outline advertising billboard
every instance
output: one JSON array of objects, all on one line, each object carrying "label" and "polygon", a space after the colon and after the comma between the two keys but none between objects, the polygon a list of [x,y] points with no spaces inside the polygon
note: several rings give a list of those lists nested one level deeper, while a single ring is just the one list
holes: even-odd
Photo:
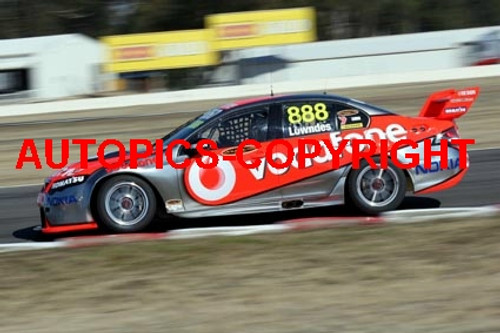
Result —
[{"label": "advertising billboard", "polygon": [[316,30],[315,13],[314,8],[309,7],[301,8],[240,12],[209,15],[205,17],[205,24],[206,28],[213,29],[215,36],[214,45],[214,49],[219,50],[226,50],[246,48],[260,46],[300,43],[309,42],[316,40]]},{"label": "advertising billboard", "polygon": [[193,67],[214,65],[218,63],[218,54],[212,49],[213,31],[209,29],[204,29],[200,30],[193,30],[149,33],[121,35],[103,37],[102,41],[107,47],[107,59],[104,67],[105,71],[112,72],[131,72],[155,70]]}]

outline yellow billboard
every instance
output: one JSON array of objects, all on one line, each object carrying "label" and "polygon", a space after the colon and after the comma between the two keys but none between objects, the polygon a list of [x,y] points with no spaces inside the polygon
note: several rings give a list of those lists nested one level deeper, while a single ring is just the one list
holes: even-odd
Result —
[{"label": "yellow billboard", "polygon": [[112,72],[130,72],[193,67],[214,65],[218,63],[218,55],[212,48],[214,33],[211,29],[204,29],[200,30],[193,30],[121,35],[103,37],[102,41],[107,47],[107,60],[105,64],[105,71]]},{"label": "yellow billboard", "polygon": [[259,46],[287,44],[309,42],[316,40],[316,30],[315,13],[314,8],[309,7],[288,9],[255,11],[230,13],[209,15],[205,17],[205,26],[215,32],[214,49],[219,50],[225,50],[245,48]]}]

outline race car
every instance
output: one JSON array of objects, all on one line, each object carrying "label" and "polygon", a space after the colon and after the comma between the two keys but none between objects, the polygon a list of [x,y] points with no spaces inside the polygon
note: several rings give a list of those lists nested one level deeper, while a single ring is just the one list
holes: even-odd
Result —
[{"label": "race car", "polygon": [[[146,229],[156,217],[175,216],[186,218],[271,212],[336,205],[347,203],[363,214],[371,215],[398,208],[407,193],[426,193],[445,189],[456,185],[464,176],[468,167],[468,154],[461,155],[457,146],[451,143],[446,148],[448,162],[446,167],[442,167],[441,155],[432,155],[430,164],[425,164],[422,154],[412,168],[398,167],[408,159],[408,153],[423,153],[426,141],[433,150],[440,149],[442,141],[450,141],[459,137],[455,120],[467,112],[479,94],[479,88],[453,89],[432,93],[416,117],[401,116],[379,107],[351,98],[325,94],[308,94],[276,96],[242,100],[212,109],[191,120],[155,142],[155,153],[142,157],[132,166],[129,151],[117,167],[108,167],[119,159],[116,153],[105,154],[104,161],[95,157],[69,165],[47,178],[38,197],[43,233],[51,234],[101,228],[113,233],[136,232]],[[370,154],[375,164],[363,158],[355,168],[351,143],[354,139],[371,140],[377,144]],[[401,140],[411,141],[416,144],[399,145],[392,159],[386,159],[389,150],[381,150],[383,140],[391,150]],[[340,147],[341,141],[347,141],[339,155],[335,157],[330,148]],[[320,146],[300,145],[305,139],[316,140]],[[302,146],[302,161],[297,160],[298,146]],[[200,166],[199,161],[213,163],[211,168]],[[214,145],[200,144],[209,139]],[[252,143],[241,147],[242,142]],[[211,156],[201,156],[203,151]]]}]

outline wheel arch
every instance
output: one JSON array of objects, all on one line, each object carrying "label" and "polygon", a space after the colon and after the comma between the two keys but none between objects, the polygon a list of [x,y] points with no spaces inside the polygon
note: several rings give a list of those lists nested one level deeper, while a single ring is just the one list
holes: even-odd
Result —
[{"label": "wheel arch", "polygon": [[149,185],[153,191],[158,204],[156,206],[156,216],[159,216],[161,214],[166,214],[166,210],[163,199],[160,193],[155,185],[147,178],[142,175],[136,173],[128,172],[122,172],[110,174],[100,178],[95,184],[91,191],[90,201],[90,205],[89,209],[94,221],[96,221],[97,211],[96,213],[97,194],[105,182],[115,177],[122,176],[130,176],[141,179]]},{"label": "wheel arch", "polygon": [[[415,182],[411,174],[408,169],[401,169],[403,172],[405,176],[406,180],[406,186],[407,191],[415,192],[414,191],[414,182]],[[343,175],[346,177],[346,182],[349,177],[349,176],[355,169],[352,168],[352,164],[350,164]],[[344,195],[345,195],[347,190],[347,186],[344,186]]]},{"label": "wheel arch", "polygon": [[[359,210],[369,215],[377,215],[381,212],[397,208],[402,202],[408,191],[413,191],[413,183],[410,172],[409,174],[406,169],[397,167],[393,162],[389,160],[388,163],[395,172],[393,172],[394,176],[398,178],[401,186],[394,191],[390,196],[391,200],[384,205],[373,205],[367,204],[365,200],[361,199],[359,194],[355,194],[357,186],[355,181],[359,175],[360,170],[370,166],[367,159],[360,159],[360,168],[353,168],[351,164],[345,175],[346,179],[344,187],[344,200],[346,205]],[[381,158],[377,156],[372,158],[376,162]]]},{"label": "wheel arch", "polygon": [[406,179],[406,186],[407,192],[409,191],[413,193],[415,192],[414,181],[414,180],[409,171],[407,170],[409,169],[402,169]]}]

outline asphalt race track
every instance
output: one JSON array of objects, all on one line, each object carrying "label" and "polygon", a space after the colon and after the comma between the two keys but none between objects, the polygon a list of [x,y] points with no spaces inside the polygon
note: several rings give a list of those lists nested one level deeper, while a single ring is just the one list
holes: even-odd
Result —
[{"label": "asphalt race track", "polygon": [[[434,193],[424,196],[411,196],[406,199],[401,209],[470,206],[477,206],[500,203],[500,180],[498,167],[500,163],[500,149],[470,151],[470,158],[471,166],[469,172],[458,186],[446,191]],[[2,213],[0,219],[0,243],[6,243],[43,240],[33,228],[39,225],[38,209],[36,205],[36,197],[41,185],[35,186],[5,187],[0,189],[0,208]],[[200,219],[174,219],[157,223],[156,231],[164,231],[177,228],[224,225],[243,225],[271,223],[278,220],[311,216],[344,216],[355,215],[357,212],[347,212],[343,206],[318,209],[299,210],[270,214],[265,214],[258,217],[251,215],[236,218],[232,217]]]}]

